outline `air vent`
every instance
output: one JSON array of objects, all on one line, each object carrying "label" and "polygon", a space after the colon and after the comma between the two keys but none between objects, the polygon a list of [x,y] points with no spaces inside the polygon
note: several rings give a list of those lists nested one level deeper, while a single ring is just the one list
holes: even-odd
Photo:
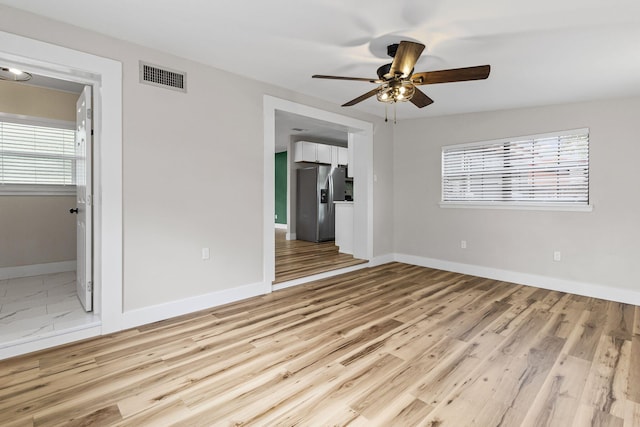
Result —
[{"label": "air vent", "polygon": [[140,61],[140,66],[139,70],[140,76],[140,82],[151,85],[184,92],[186,92],[186,73],[158,66]]}]

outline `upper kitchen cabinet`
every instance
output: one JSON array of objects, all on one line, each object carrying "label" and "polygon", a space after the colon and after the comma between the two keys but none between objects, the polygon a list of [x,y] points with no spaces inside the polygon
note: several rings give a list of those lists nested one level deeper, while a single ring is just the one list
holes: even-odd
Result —
[{"label": "upper kitchen cabinet", "polygon": [[331,164],[331,146],[305,141],[299,141],[295,143],[294,150],[294,162],[307,162]]},{"label": "upper kitchen cabinet", "polygon": [[311,142],[304,141],[300,141],[295,143],[294,148],[294,162],[302,162],[304,161],[309,162],[317,162],[317,151],[316,144]]},{"label": "upper kitchen cabinet", "polygon": [[294,162],[306,162],[337,165],[348,165],[348,153],[346,148],[323,144],[316,143],[305,141],[297,141],[294,146]]},{"label": "upper kitchen cabinet", "polygon": [[346,147],[332,146],[332,159],[331,164],[335,166],[337,165],[342,166],[348,166],[348,151]]},{"label": "upper kitchen cabinet", "polygon": [[330,164],[332,163],[332,146],[323,144],[316,144],[317,154],[317,160],[315,160],[319,163]]},{"label": "upper kitchen cabinet", "polygon": [[347,166],[349,162],[348,161],[348,149],[345,147],[333,147],[336,149],[337,155],[337,164]]}]

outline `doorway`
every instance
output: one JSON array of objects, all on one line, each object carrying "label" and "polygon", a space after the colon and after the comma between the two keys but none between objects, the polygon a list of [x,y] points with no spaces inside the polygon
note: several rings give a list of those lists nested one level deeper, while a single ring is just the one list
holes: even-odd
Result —
[{"label": "doorway", "polygon": [[[279,110],[275,114],[275,274],[274,285],[278,286],[282,283],[366,263],[366,260],[354,258],[349,249],[350,245],[345,241],[343,230],[338,230],[339,225],[344,226],[344,220],[339,221],[338,209],[342,209],[340,213],[352,211],[353,201],[353,178],[349,164],[349,132],[346,126]],[[323,189],[319,191],[317,179],[324,181]],[[316,161],[308,158],[314,154]],[[320,195],[324,191],[324,201]]]},{"label": "doorway", "polygon": [[93,314],[91,284],[92,255],[91,250],[91,205],[84,202],[91,193],[91,87],[73,82],[37,75],[30,69],[14,70],[24,78],[11,82],[11,74],[0,81],[0,90],[3,100],[0,107],[0,157],[2,161],[0,171],[1,238],[0,255],[0,347],[7,347],[78,328],[99,325],[99,316]]},{"label": "doorway", "polygon": [[[265,95],[264,101],[265,157],[265,189],[264,258],[265,285],[271,285],[275,279],[275,259],[274,206],[274,155],[276,144],[276,115],[296,115],[309,122],[321,122],[329,124],[334,130],[338,129],[342,131],[350,143],[353,143],[353,157],[359,160],[351,164],[354,184],[353,192],[358,195],[353,204],[353,257],[359,260],[350,265],[344,264],[349,269],[361,268],[356,265],[373,259],[373,231],[372,220],[373,198],[373,174],[372,170],[373,150],[373,125],[370,123],[307,106]],[[302,278],[271,286],[273,290],[291,286],[310,279]],[[295,235],[294,221],[288,221],[286,233],[287,241]],[[290,219],[296,207],[288,204],[288,218]],[[329,275],[338,274],[345,271],[345,268],[322,274]],[[289,173],[288,181],[289,189],[295,177]],[[316,271],[310,270],[308,275],[314,275]]]},{"label": "doorway", "polygon": [[0,61],[7,66],[20,69],[29,69],[39,75],[93,86],[95,90],[94,97],[94,144],[95,148],[94,165],[95,188],[99,188],[94,201],[94,271],[92,288],[94,292],[94,313],[100,317],[99,323],[80,328],[66,330],[64,334],[55,334],[38,337],[13,346],[0,348],[0,358],[9,357],[123,329],[122,327],[122,64],[116,61],[0,31]]}]

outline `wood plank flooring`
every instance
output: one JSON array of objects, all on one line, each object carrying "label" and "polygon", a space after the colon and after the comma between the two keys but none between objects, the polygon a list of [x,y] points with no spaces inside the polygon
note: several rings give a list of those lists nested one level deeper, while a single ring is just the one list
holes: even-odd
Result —
[{"label": "wood plank flooring", "polygon": [[286,230],[276,229],[275,240],[275,277],[274,284],[283,282],[360,264],[368,262],[365,260],[357,259],[350,255],[338,252],[338,248],[333,241],[317,243],[309,242],[298,240],[286,240]]},{"label": "wood plank flooring", "polygon": [[4,426],[169,426],[295,426],[536,426],[640,426],[640,307],[397,263],[392,263],[306,284],[212,309],[90,340],[0,362],[0,424]]}]

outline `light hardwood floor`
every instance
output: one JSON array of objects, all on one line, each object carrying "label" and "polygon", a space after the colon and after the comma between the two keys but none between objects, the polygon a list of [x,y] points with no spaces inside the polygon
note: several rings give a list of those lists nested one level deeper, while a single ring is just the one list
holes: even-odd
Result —
[{"label": "light hardwood floor", "polygon": [[186,316],[55,349],[0,362],[0,422],[3,426],[44,425],[208,426],[212,425],[303,426],[353,425],[358,426],[618,426],[640,426],[640,311],[638,307],[397,263],[393,263],[295,287]]},{"label": "light hardwood floor", "polygon": [[274,284],[309,276],[355,265],[366,263],[367,260],[357,259],[352,256],[347,254],[339,253],[334,241],[316,243],[297,240],[286,240],[286,230],[276,229],[275,240],[275,277]]}]

